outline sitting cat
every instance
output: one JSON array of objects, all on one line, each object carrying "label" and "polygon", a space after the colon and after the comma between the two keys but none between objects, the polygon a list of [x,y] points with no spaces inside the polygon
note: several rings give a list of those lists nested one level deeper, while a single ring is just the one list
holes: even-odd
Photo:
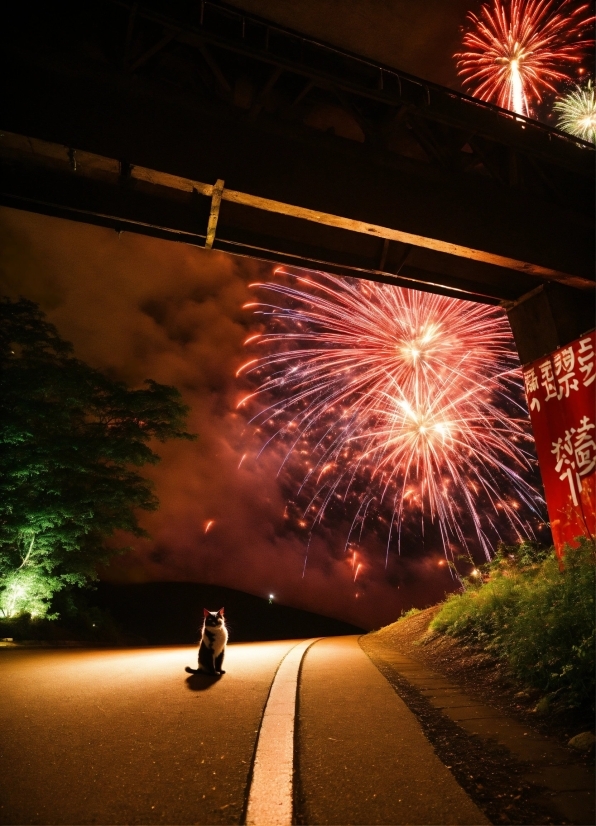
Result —
[{"label": "sitting cat", "polygon": [[228,635],[223,614],[225,609],[221,608],[218,612],[211,612],[204,608],[204,620],[198,654],[198,669],[186,667],[185,671],[192,674],[203,673],[213,676],[222,676],[225,672],[222,667]]}]

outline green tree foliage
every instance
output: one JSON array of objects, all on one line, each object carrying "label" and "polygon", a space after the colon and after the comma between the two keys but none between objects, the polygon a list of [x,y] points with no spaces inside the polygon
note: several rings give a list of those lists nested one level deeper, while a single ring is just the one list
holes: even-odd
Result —
[{"label": "green tree foliage", "polygon": [[571,707],[594,703],[595,673],[595,618],[594,614],[595,582],[594,544],[582,537],[578,548],[567,548],[562,569],[552,549],[540,549],[535,543],[523,542],[513,547],[501,546],[493,562],[485,566],[481,581],[466,583],[463,593],[450,596],[431,624],[431,629],[481,645],[503,661],[521,682],[542,690],[562,705]]},{"label": "green tree foliage", "polygon": [[175,388],[147,380],[143,389],[132,390],[75,358],[70,344],[61,339],[55,327],[47,322],[36,304],[29,301],[2,299],[0,303],[0,613],[7,616],[26,611],[34,616],[45,616],[54,593],[66,586],[81,586],[94,579],[96,566],[117,551],[105,542],[119,529],[137,536],[146,535],[137,522],[137,510],[153,511],[159,506],[150,482],[139,474],[137,468],[160,461],[151,444],[155,440],[195,438],[183,430],[188,410]]}]

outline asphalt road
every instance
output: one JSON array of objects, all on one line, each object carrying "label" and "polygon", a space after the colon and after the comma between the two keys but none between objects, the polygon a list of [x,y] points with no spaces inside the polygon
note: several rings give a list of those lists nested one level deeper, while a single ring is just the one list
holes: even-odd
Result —
[{"label": "asphalt road", "polygon": [[230,645],[226,660],[227,673],[219,682],[185,675],[185,665],[196,667],[196,649],[183,647],[122,650],[0,650],[1,683],[0,702],[0,822],[7,824],[135,824],[139,823],[200,824],[238,823],[242,815],[247,780],[262,712],[276,668],[293,642]]},{"label": "asphalt road", "polygon": [[299,699],[299,822],[309,824],[455,824],[475,826],[489,822],[456,782],[426,739],[416,719],[358,645],[357,637],[336,637],[322,640],[308,649],[303,663]]},{"label": "asphalt road", "polygon": [[[277,668],[296,641],[229,645],[225,676],[218,681],[186,675],[183,668],[196,662],[196,649],[184,647],[117,650],[0,650],[1,691],[0,696],[0,823],[9,824],[221,824],[241,823],[260,721]],[[309,649],[302,663],[297,721],[295,819],[301,823],[384,824],[479,824],[487,822],[435,755],[410,712],[360,648],[355,637],[321,639]]]}]

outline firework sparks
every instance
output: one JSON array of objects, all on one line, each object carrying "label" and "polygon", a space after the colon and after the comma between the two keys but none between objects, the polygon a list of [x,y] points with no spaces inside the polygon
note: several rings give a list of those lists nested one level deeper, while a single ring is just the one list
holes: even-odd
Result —
[{"label": "firework sparks", "polygon": [[[387,526],[388,548],[392,534],[399,537],[406,518],[418,513],[422,527],[427,518],[438,524],[446,554],[452,537],[468,548],[464,525],[469,522],[487,558],[492,548],[486,533],[498,534],[503,517],[516,536],[532,534],[518,508],[539,513],[540,497],[527,480],[533,461],[522,445],[530,439],[527,414],[514,399],[520,396],[520,372],[506,316],[494,308],[425,293],[320,274],[317,279],[286,274],[288,281],[251,285],[278,295],[281,302],[256,305],[256,312],[265,316],[269,327],[254,343],[267,350],[245,372],[259,387],[239,403],[239,407],[261,402],[261,408],[251,421],[268,435],[265,446],[279,439],[286,449],[281,468],[295,461],[303,478],[296,486],[307,501],[300,525],[321,523],[327,511],[337,507],[352,508],[353,520],[346,548],[354,531],[361,531],[367,519]],[[358,565],[354,552],[351,564],[357,575]]]},{"label": "firework sparks", "polygon": [[499,0],[483,4],[479,17],[470,11],[468,18],[473,27],[464,34],[463,45],[466,50],[455,55],[460,75],[472,95],[525,116],[530,116],[533,102],[540,103],[545,92],[557,92],[553,84],[569,80],[569,69],[579,64],[594,41],[590,36],[594,20],[589,3],[579,4],[574,0],[513,0],[509,3]]},{"label": "firework sparks", "polygon": [[215,523],[214,520],[208,520],[205,525],[204,532],[205,536],[208,533]]},{"label": "firework sparks", "polygon": [[554,104],[554,110],[559,113],[558,127],[582,139],[596,144],[596,95],[592,80],[583,87],[579,87]]}]

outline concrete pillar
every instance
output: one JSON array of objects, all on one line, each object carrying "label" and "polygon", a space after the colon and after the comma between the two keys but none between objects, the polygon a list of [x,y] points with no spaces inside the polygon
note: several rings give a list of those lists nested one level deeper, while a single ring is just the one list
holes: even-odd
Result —
[{"label": "concrete pillar", "polygon": [[554,282],[547,282],[513,302],[504,305],[506,310],[522,365],[527,364],[552,352],[578,338],[586,332],[593,330],[595,326],[596,305],[594,292],[574,289]]},{"label": "concrete pillar", "polygon": [[548,282],[506,307],[523,369],[525,387],[554,543],[560,558],[583,537],[595,538],[596,532],[596,367],[595,310],[594,291],[582,291]]}]

